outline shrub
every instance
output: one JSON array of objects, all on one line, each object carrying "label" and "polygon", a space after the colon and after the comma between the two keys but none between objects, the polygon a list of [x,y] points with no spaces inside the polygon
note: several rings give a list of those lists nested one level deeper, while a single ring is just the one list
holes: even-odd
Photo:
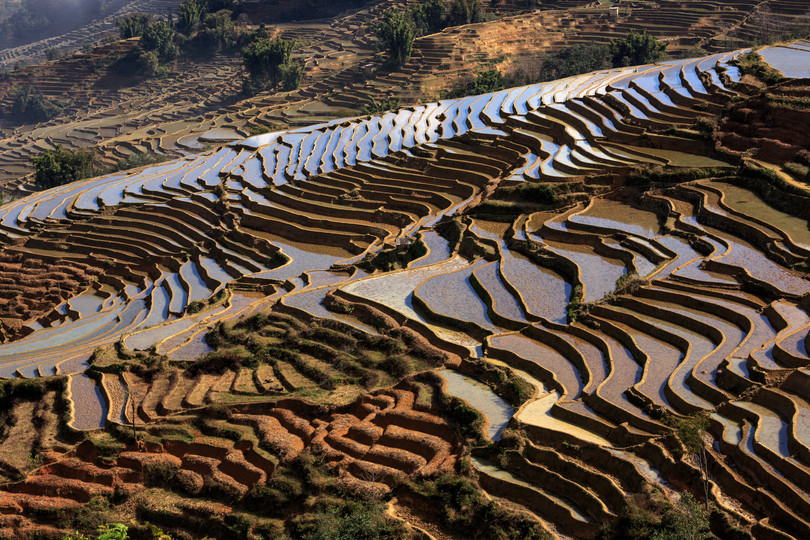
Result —
[{"label": "shrub", "polygon": [[394,356],[389,356],[379,364],[380,368],[392,377],[397,380],[402,378],[409,374],[412,370],[411,362],[405,357],[401,355],[392,355]]},{"label": "shrub", "polygon": [[118,26],[121,39],[126,39],[143,35],[144,30],[149,24],[149,16],[142,14],[133,14],[121,19],[116,19],[116,26]]},{"label": "shrub", "polygon": [[143,471],[144,484],[149,487],[167,488],[174,485],[179,470],[177,466],[164,463],[149,463],[144,466]]},{"label": "shrub", "polygon": [[252,87],[259,89],[269,86],[273,86],[285,79],[285,75],[289,77],[288,70],[297,69],[292,67],[292,51],[295,44],[294,40],[286,40],[281,38],[271,39],[259,37],[242,50],[243,60],[246,69],[250,75]]},{"label": "shrub", "polygon": [[653,36],[649,34],[645,31],[639,34],[633,31],[629,32],[626,37],[612,40],[610,46],[611,59],[613,67],[619,67],[653,63],[663,58],[665,54],[666,44],[659,41]]},{"label": "shrub", "polygon": [[376,101],[374,97],[371,97],[368,104],[362,107],[362,113],[370,115],[400,108],[400,98],[392,98],[384,99],[378,102]]},{"label": "shrub", "polygon": [[406,63],[411,55],[413,42],[415,35],[413,24],[404,12],[390,9],[385,12],[381,23],[374,30],[379,42],[388,53],[387,63],[390,67],[395,69],[400,67]]},{"label": "shrub", "polygon": [[158,21],[145,27],[140,39],[140,45],[146,51],[154,51],[160,60],[165,61],[170,60],[177,56],[178,51],[173,42],[175,31],[166,21]]},{"label": "shrub", "polygon": [[9,112],[14,119],[20,122],[41,122],[49,120],[59,114],[64,107],[63,104],[53,102],[47,99],[40,93],[28,85],[15,88],[11,91],[12,102],[11,107]]},{"label": "shrub", "polygon": [[67,151],[59,144],[56,149],[46,151],[43,155],[30,158],[36,169],[35,174],[35,181],[38,189],[46,189],[65,184],[92,176],[94,173],[93,154],[87,150]]},{"label": "shrub", "polygon": [[773,85],[781,82],[784,78],[780,72],[765,62],[761,55],[755,52],[750,52],[739,56],[730,62],[737,66],[743,74],[753,76],[768,85]]}]

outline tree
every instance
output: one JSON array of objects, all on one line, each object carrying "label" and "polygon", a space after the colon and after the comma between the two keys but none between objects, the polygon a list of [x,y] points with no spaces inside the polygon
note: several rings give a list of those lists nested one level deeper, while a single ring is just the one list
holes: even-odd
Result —
[{"label": "tree", "polygon": [[257,88],[275,85],[289,77],[291,71],[300,70],[300,66],[292,67],[292,51],[295,44],[294,40],[258,38],[242,50],[244,64],[251,77],[252,84]]},{"label": "tree", "polygon": [[41,189],[46,189],[65,184],[89,177],[94,174],[93,157],[92,152],[85,150],[81,150],[73,152],[64,149],[61,144],[54,150],[48,150],[43,155],[30,158],[36,169],[35,178],[36,185]]},{"label": "tree", "polygon": [[190,35],[200,22],[205,11],[205,5],[197,0],[186,0],[178,6],[178,20],[176,26],[178,31],[186,35]]},{"label": "tree", "polygon": [[40,93],[26,84],[25,86],[14,88],[11,93],[12,101],[10,112],[13,118],[20,122],[31,122],[36,123],[49,120],[59,114],[63,107],[59,104],[53,102],[47,99]]},{"label": "tree", "polygon": [[123,19],[116,19],[116,25],[118,26],[121,39],[126,39],[141,36],[144,30],[149,24],[149,18],[147,15],[139,14],[134,14],[128,16]]},{"label": "tree", "polygon": [[233,22],[231,18],[232,13],[227,10],[222,10],[215,13],[205,15],[202,26],[197,36],[200,49],[205,52],[212,53],[219,52],[223,50],[229,49],[235,45],[237,40],[236,30]]},{"label": "tree", "polygon": [[173,42],[175,31],[166,21],[158,21],[146,27],[140,39],[140,45],[146,51],[153,51],[158,55],[159,59],[164,61],[173,59],[177,54],[177,49]]},{"label": "tree", "polygon": [[547,57],[543,62],[540,69],[540,80],[554,80],[592,71],[613,67],[610,58],[610,49],[607,45],[595,44],[575,44]]},{"label": "tree", "polygon": [[709,418],[707,413],[703,412],[699,412],[693,416],[682,420],[676,420],[673,422],[678,437],[686,449],[693,457],[697,463],[701,472],[705,499],[706,508],[708,509],[709,503],[709,488],[708,465],[705,440],[704,439],[706,431],[709,426]]},{"label": "tree", "polygon": [[666,44],[659,41],[653,36],[649,34],[645,31],[640,34],[632,31],[624,38],[620,38],[612,40],[610,46],[610,50],[612,57],[612,63],[614,67],[620,67],[653,63],[663,58],[665,53]]},{"label": "tree", "polygon": [[412,52],[413,41],[415,36],[413,25],[404,12],[389,9],[385,13],[382,21],[376,29],[376,36],[388,52],[388,58],[387,62],[389,66],[396,69],[405,64],[410,57]]},{"label": "tree", "polygon": [[454,0],[449,9],[446,20],[446,26],[455,26],[481,22],[483,21],[483,15],[479,0]]},{"label": "tree", "polygon": [[427,0],[413,6],[410,10],[410,15],[414,24],[416,35],[425,35],[441,31],[445,26],[445,16],[446,8],[443,0]]}]

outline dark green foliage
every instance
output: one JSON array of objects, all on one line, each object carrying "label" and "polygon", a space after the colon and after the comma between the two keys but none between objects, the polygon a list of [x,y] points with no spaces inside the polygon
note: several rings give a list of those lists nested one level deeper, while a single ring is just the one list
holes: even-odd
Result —
[{"label": "dark green foliage", "polygon": [[413,368],[410,362],[406,357],[399,355],[388,356],[388,357],[380,363],[379,367],[396,380],[403,378],[411,372]]},{"label": "dark green foliage", "polygon": [[476,95],[499,91],[507,87],[507,84],[512,85],[498,70],[493,68],[485,71],[479,72],[474,79],[465,82],[455,88],[447,94],[447,98],[462,97],[472,95]]},{"label": "dark green foliage", "polygon": [[143,472],[144,484],[149,487],[153,487],[166,488],[175,484],[177,475],[179,470],[177,466],[163,463],[149,463],[144,465]]},{"label": "dark green foliage", "polygon": [[419,36],[435,33],[440,31],[446,26],[445,21],[445,14],[446,8],[443,0],[427,0],[413,6],[410,10],[410,14],[413,21],[416,33]]},{"label": "dark green foliage", "polygon": [[529,183],[523,183],[514,188],[512,195],[522,201],[547,205],[552,205],[560,201],[555,188],[547,184]]},{"label": "dark green foliage", "polygon": [[467,478],[450,475],[444,475],[434,480],[427,480],[411,487],[419,494],[427,498],[432,507],[436,509],[444,525],[452,529],[469,534],[473,530],[477,538],[487,538],[533,540],[546,539],[550,537],[542,528],[540,524],[523,512],[518,512],[504,508],[496,502],[487,498],[482,490]]},{"label": "dark green foliage", "polygon": [[46,151],[43,155],[30,158],[36,169],[35,176],[36,185],[40,189],[46,189],[94,176],[93,154],[89,151],[82,150],[70,152],[59,145],[52,151]]},{"label": "dark green foliage", "polygon": [[554,80],[592,71],[610,68],[612,64],[610,57],[610,46],[603,44],[593,43],[589,44],[576,44],[559,51],[546,57],[542,64],[540,71],[540,80]]},{"label": "dark green foliage", "polygon": [[385,13],[381,23],[375,29],[376,35],[383,48],[387,51],[388,56],[387,63],[390,67],[395,69],[400,67],[406,63],[410,57],[412,52],[413,41],[415,37],[415,30],[412,22],[405,12],[389,9]]},{"label": "dark green foliage", "polygon": [[691,181],[706,178],[719,178],[731,176],[735,175],[735,171],[732,167],[724,168],[681,168],[643,167],[628,175],[625,181],[626,185],[638,187],[647,186],[652,183],[678,183]]},{"label": "dark green foliage", "polygon": [[161,61],[171,60],[177,56],[178,51],[176,46],[173,42],[175,31],[166,21],[158,21],[144,28],[140,41],[141,47],[146,51],[154,51]]},{"label": "dark green foliage", "polygon": [[650,539],[661,540],[704,540],[716,538],[710,531],[708,515],[690,493],[682,491],[679,501],[673,506],[655,492],[645,495],[636,495],[622,513],[618,522],[613,526],[605,526],[597,537],[603,540],[617,540],[621,539],[634,540]]},{"label": "dark green foliage", "polygon": [[421,239],[418,239],[410,244],[407,250],[397,249],[389,249],[381,251],[375,255],[370,255],[363,259],[358,265],[361,268],[370,272],[379,269],[385,271],[390,271],[405,267],[412,261],[424,256],[427,252],[427,247]]},{"label": "dark green foliage", "polygon": [[138,73],[150,77],[157,75],[160,71],[160,59],[155,51],[142,51],[138,54],[136,62]]},{"label": "dark green foliage", "polygon": [[10,112],[11,116],[17,121],[23,123],[34,123],[46,121],[58,115],[64,108],[62,104],[55,103],[47,99],[38,91],[27,85],[15,88],[11,91],[12,102]]},{"label": "dark green foliage", "polygon": [[749,75],[754,77],[769,85],[773,85],[781,82],[784,78],[780,72],[765,62],[761,55],[755,52],[751,52],[737,57],[730,62],[737,66],[744,75]]},{"label": "dark green foliage", "polygon": [[653,63],[664,58],[666,48],[666,44],[659,41],[653,36],[649,34],[645,31],[638,33],[632,31],[624,38],[620,38],[612,40],[610,46],[611,60],[613,67],[621,67]]},{"label": "dark green foliage", "polygon": [[386,505],[379,501],[347,501],[341,505],[330,507],[324,512],[320,513],[306,523],[302,523],[296,531],[296,536],[308,540],[367,540],[405,538],[405,531],[402,523],[387,516]]},{"label": "dark green foliage", "polygon": [[169,159],[168,156],[160,154],[133,153],[120,160],[115,166],[114,171],[123,171],[147,165],[163,162]]},{"label": "dark green foliage", "polygon": [[444,397],[444,404],[447,418],[455,424],[463,438],[470,440],[477,444],[483,443],[484,439],[483,435],[485,423],[483,415],[476,409],[470,406],[464,400],[451,396]]},{"label": "dark green foliage", "polygon": [[146,28],[149,24],[149,18],[147,15],[139,14],[133,14],[121,19],[116,20],[116,24],[119,29],[119,34],[122,39],[126,39],[141,36]]},{"label": "dark green foliage", "polygon": [[292,61],[292,51],[295,45],[295,41],[278,38],[271,40],[267,38],[261,37],[256,39],[242,50],[244,64],[251,77],[250,82],[252,89],[256,91],[283,82],[285,90],[294,89],[301,82],[301,67]]},{"label": "dark green foliage", "polygon": [[631,32],[625,37],[612,40],[610,44],[575,44],[547,57],[544,61],[540,70],[540,80],[552,80],[608,68],[651,63],[661,60],[665,55],[666,44],[658,41],[655,37],[644,32],[640,33]]},{"label": "dark green foliage", "polygon": [[394,109],[398,109],[400,106],[400,98],[392,98],[384,99],[378,102],[374,97],[371,97],[367,105],[363,106],[362,111],[365,114],[374,114],[388,111]]},{"label": "dark green foliage", "polygon": [[448,10],[445,22],[447,26],[456,26],[481,22],[483,21],[483,14],[479,0],[453,0]]},{"label": "dark green foliage", "polygon": [[223,373],[227,370],[237,370],[242,367],[256,367],[256,360],[252,354],[242,347],[232,347],[234,348],[219,349],[197,360],[188,368],[190,373],[194,375],[198,373]]},{"label": "dark green foliage", "polygon": [[228,50],[233,49],[237,42],[237,33],[232,18],[232,12],[225,10],[214,13],[205,15],[203,21],[202,25],[195,39],[196,49],[202,53],[211,54]]},{"label": "dark green foliage", "polygon": [[178,6],[178,18],[175,26],[177,31],[190,36],[202,19],[205,9],[204,3],[197,0],[186,0]]}]

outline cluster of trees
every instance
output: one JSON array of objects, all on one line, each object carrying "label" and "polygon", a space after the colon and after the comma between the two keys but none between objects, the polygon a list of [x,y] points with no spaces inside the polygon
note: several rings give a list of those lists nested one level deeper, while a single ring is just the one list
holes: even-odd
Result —
[{"label": "cluster of trees", "polygon": [[413,40],[417,37],[438,32],[448,27],[480,22],[484,20],[483,14],[479,0],[454,0],[448,5],[442,0],[425,0],[406,10],[389,10],[385,13],[382,21],[373,27],[381,46],[388,54],[387,63],[392,68],[399,68],[411,57]]},{"label": "cluster of trees", "polygon": [[609,44],[576,44],[546,57],[540,69],[539,80],[553,80],[596,70],[652,63],[662,59],[665,55],[666,44],[659,41],[653,36],[645,32],[637,33],[632,31],[625,37],[612,40]]},{"label": "cluster of trees", "polygon": [[245,93],[253,94],[265,88],[274,87],[280,83],[285,91],[293,90],[299,87],[303,74],[303,70],[300,64],[292,60],[292,52],[295,45],[295,40],[286,40],[279,37],[271,40],[261,28],[258,34],[242,51],[244,64],[250,76],[244,87]]},{"label": "cluster of trees", "polygon": [[140,48],[133,55],[125,59],[121,68],[127,70],[134,63],[140,73],[150,76],[166,72],[164,65],[182,54],[189,55],[207,55],[222,52],[234,51],[238,48],[240,36],[234,21],[235,15],[233,10],[234,4],[232,0],[185,0],[178,8],[177,18],[170,16],[164,20],[153,20],[146,15],[135,14],[117,21],[120,37],[124,39],[140,36]]},{"label": "cluster of trees", "polygon": [[292,51],[296,42],[279,38],[271,39],[264,25],[255,33],[241,32],[234,22],[239,8],[232,0],[183,0],[175,17],[154,21],[144,15],[131,15],[117,22],[121,38],[140,37],[139,48],[129,57],[122,60],[120,68],[126,69],[135,64],[139,72],[149,77],[166,71],[165,65],[180,55],[208,55],[222,52],[233,53],[240,49],[249,77],[244,86],[246,94],[253,94],[263,89],[281,84],[284,90],[298,89],[303,73],[303,67],[292,59]]},{"label": "cluster of trees", "polygon": [[36,123],[46,121],[58,115],[64,107],[64,104],[60,102],[54,102],[45,98],[39,91],[28,85],[15,88],[11,91],[11,104],[9,110],[5,112],[12,117],[15,121],[22,123]]},{"label": "cluster of trees", "polygon": [[56,149],[47,151],[43,155],[30,158],[35,167],[35,184],[40,189],[47,189],[93,176],[95,172],[93,154],[88,150],[68,151],[59,144]]}]

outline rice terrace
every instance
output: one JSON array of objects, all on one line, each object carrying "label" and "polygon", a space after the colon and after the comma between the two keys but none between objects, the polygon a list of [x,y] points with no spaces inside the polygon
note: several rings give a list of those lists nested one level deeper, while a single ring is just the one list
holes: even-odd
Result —
[{"label": "rice terrace", "polygon": [[810,6],[805,0],[108,0],[0,0],[0,539],[536,539],[806,539],[810,534]]}]

